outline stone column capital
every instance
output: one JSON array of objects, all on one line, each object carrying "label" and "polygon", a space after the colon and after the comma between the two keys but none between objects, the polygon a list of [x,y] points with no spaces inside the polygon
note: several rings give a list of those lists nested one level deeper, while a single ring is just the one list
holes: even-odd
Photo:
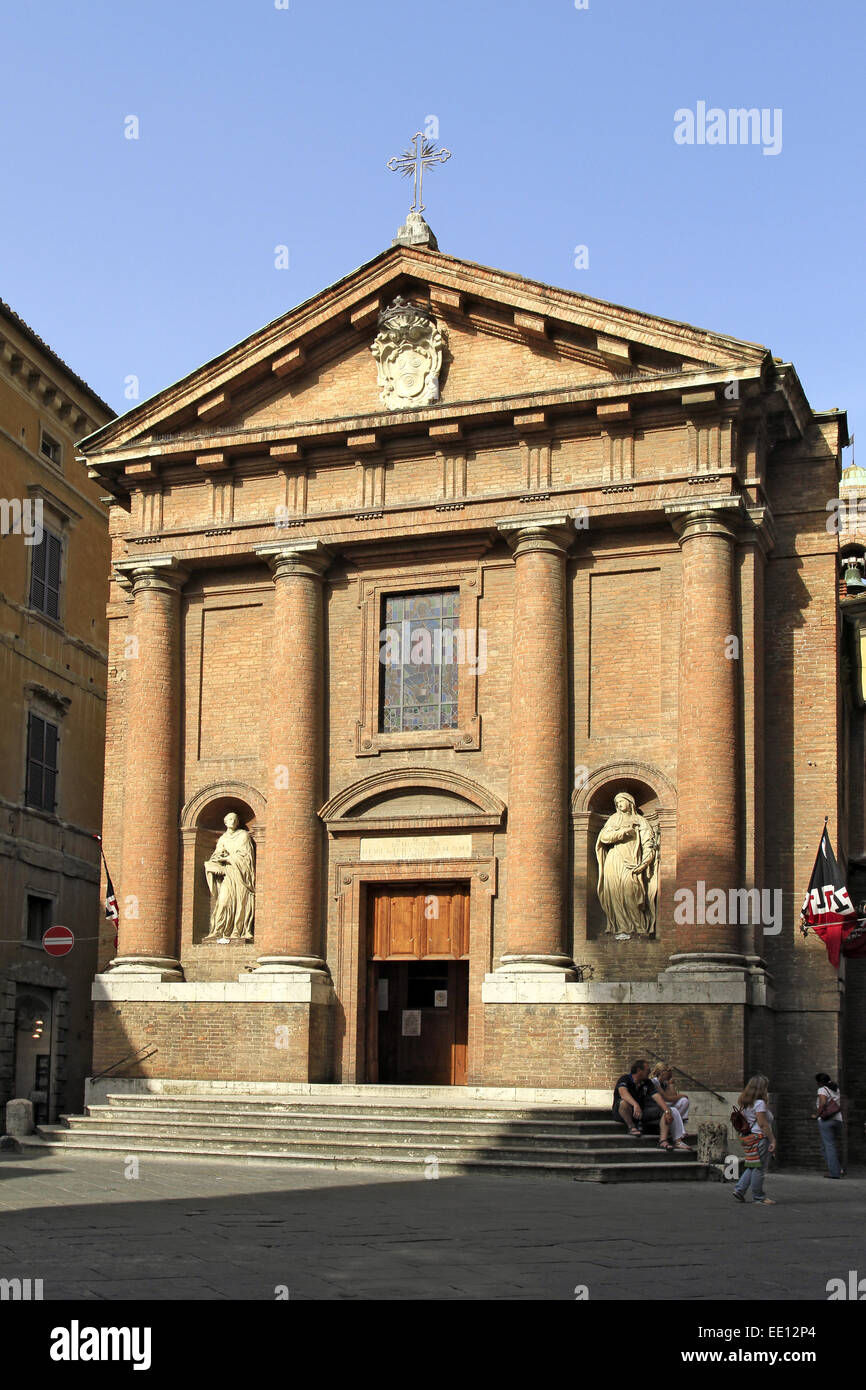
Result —
[{"label": "stone column capital", "polygon": [[189,577],[189,570],[181,565],[175,557],[168,555],[143,557],[117,562],[113,567],[118,581],[135,595],[144,590],[170,592],[179,592]]},{"label": "stone column capital", "polygon": [[721,498],[708,498],[673,502],[665,505],[665,513],[677,534],[681,546],[687,541],[703,535],[717,535],[734,541],[745,517],[745,509],[741,498],[728,496]]},{"label": "stone column capital", "polygon": [[767,554],[775,547],[776,537],[774,519],[770,508],[766,506],[746,507],[747,524],[743,528],[740,535],[741,544],[754,547],[766,558]]},{"label": "stone column capital", "polygon": [[566,555],[575,537],[573,518],[567,513],[562,513],[504,518],[496,522],[496,529],[503,535],[516,558],[530,552],[557,552]]},{"label": "stone column capital", "polygon": [[256,548],[256,555],[267,562],[271,570],[275,581],[295,575],[322,580],[333,558],[333,551],[321,541],[311,538],[292,542],[274,543]]}]

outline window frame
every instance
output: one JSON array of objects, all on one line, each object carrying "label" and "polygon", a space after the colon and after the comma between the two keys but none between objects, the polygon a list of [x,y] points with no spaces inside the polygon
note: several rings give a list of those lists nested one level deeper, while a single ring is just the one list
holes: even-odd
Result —
[{"label": "window frame", "polygon": [[[380,645],[382,632],[389,629],[391,622],[400,629],[401,653],[403,640],[406,635],[406,625],[418,620],[404,617],[390,620],[386,617],[385,608],[389,600],[407,601],[416,598],[421,594],[429,594],[444,598],[447,594],[456,596],[456,622],[453,627],[454,632],[460,631],[460,593],[456,585],[446,589],[432,590],[404,590],[382,594],[380,610]],[[380,733],[413,732],[440,732],[446,728],[450,731],[457,726],[459,709],[459,693],[462,671],[457,662],[457,700],[447,702],[456,705],[454,725],[444,726],[440,724],[424,728],[393,730],[383,728],[386,710],[390,708],[385,701],[385,664],[381,662],[378,698],[377,726]],[[443,703],[441,696],[441,678],[440,674],[438,702],[429,701],[428,705],[438,708],[440,719]],[[444,620],[441,614],[431,619],[432,624],[439,624],[440,635],[444,636]],[[402,717],[408,703],[402,699],[398,707]],[[401,661],[400,670],[405,671],[406,661]],[[404,682],[404,677],[401,681],[401,695]]]},{"label": "window frame", "polygon": [[[63,442],[50,433],[44,426],[40,425],[39,455],[61,472],[63,467]],[[45,448],[46,439],[56,450],[58,455],[54,457]]]},{"label": "window frame", "polygon": [[[396,565],[386,572],[360,576],[358,603],[361,614],[361,643],[358,706],[360,714],[356,721],[356,757],[370,757],[392,749],[452,748],[456,751],[471,751],[480,748],[481,721],[478,711],[478,673],[476,668],[479,651],[478,624],[478,605],[483,593],[483,571],[478,558],[460,564],[436,566],[426,573],[404,570]],[[466,633],[474,633],[476,660],[459,667],[457,723],[455,728],[385,732],[379,729],[382,669],[380,658],[380,636],[384,598],[442,590],[456,590],[458,594],[458,625]]]},{"label": "window frame", "polygon": [[[30,708],[27,712],[25,762],[24,804],[27,809],[56,817],[58,805],[60,746],[60,726],[45,714],[36,709]],[[45,744],[43,731],[42,757],[38,760],[32,757],[33,720],[39,720],[45,729],[51,729],[54,733],[54,764],[50,770],[53,777],[53,799],[50,807],[40,802],[31,801],[31,764],[36,762],[41,769],[40,790],[44,798],[45,786],[45,772],[49,765],[45,760]]]},{"label": "window frame", "polygon": [[[23,940],[26,945],[41,947],[44,933],[52,924],[51,919],[54,914],[54,909],[56,900],[55,896],[35,889],[25,888],[25,894]],[[46,904],[46,914],[49,920],[47,925],[38,939],[30,935],[30,912],[29,907],[31,900],[36,900]]]}]

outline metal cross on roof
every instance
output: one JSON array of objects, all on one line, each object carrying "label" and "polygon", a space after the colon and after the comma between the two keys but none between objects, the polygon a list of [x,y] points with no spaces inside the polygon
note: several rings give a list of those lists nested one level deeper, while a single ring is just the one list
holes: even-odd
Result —
[{"label": "metal cross on roof", "polygon": [[412,145],[400,157],[391,157],[386,166],[393,171],[400,170],[403,177],[414,176],[414,196],[410,212],[423,212],[425,206],[422,200],[422,182],[424,169],[433,167],[436,163],[443,163],[451,157],[451,152],[443,148],[437,148],[434,142],[430,141],[419,131],[413,136]]}]

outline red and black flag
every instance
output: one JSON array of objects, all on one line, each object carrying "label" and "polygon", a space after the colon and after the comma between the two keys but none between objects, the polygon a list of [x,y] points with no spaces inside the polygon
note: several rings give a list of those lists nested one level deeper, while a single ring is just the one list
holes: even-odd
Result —
[{"label": "red and black flag", "polygon": [[825,825],[807,893],[801,911],[801,928],[805,935],[811,929],[824,943],[831,963],[838,971],[841,954],[847,957],[866,956],[866,920],[859,918],[841,874],[830,842],[825,819]]},{"label": "red and black flag", "polygon": [[102,846],[102,838],[98,835],[94,835],[100,846],[100,851],[105,871],[106,881],[106,892],[104,906],[106,919],[113,921],[115,931],[114,944],[114,950],[118,948],[118,934],[119,910],[116,895]]}]

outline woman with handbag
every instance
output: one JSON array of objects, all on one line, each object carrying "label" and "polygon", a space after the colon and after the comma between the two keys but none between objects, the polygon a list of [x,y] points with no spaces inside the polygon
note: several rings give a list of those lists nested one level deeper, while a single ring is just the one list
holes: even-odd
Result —
[{"label": "woman with handbag", "polygon": [[774,1200],[765,1196],[763,1190],[763,1183],[770,1155],[776,1151],[776,1141],[772,1130],[773,1116],[768,1103],[769,1079],[761,1074],[751,1077],[738,1099],[732,1117],[739,1115],[741,1120],[735,1126],[739,1131],[739,1137],[744,1149],[744,1166],[743,1173],[733,1191],[734,1199],[745,1203],[747,1191],[751,1188],[753,1204],[775,1204]]},{"label": "woman with handbag", "polygon": [[840,1178],[843,1173],[840,1160],[840,1147],[843,1120],[840,1094],[838,1084],[832,1080],[826,1072],[816,1074],[815,1079],[819,1087],[817,1098],[817,1108],[813,1118],[817,1119],[820,1139],[829,1172],[823,1176],[834,1179]]}]

